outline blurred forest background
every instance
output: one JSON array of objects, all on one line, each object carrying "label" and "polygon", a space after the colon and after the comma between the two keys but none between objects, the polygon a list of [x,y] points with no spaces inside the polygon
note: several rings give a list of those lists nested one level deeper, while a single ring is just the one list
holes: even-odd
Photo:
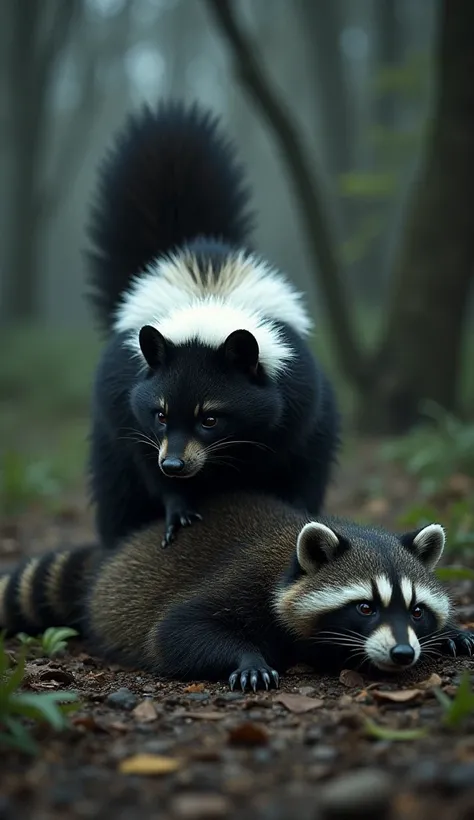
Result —
[{"label": "blurred forest background", "polygon": [[440,491],[451,493],[457,525],[465,541],[472,537],[472,475],[474,471],[472,284],[474,269],[474,2],[468,0],[202,0],[2,0],[0,7],[0,236],[0,439],[3,512],[19,511],[40,497],[54,505],[72,487],[84,487],[90,385],[99,345],[84,298],[85,264],[85,226],[99,160],[129,110],[167,96],[202,102],[220,114],[246,165],[259,218],[256,246],[306,291],[316,320],[315,349],[336,383],[347,428],[346,465],[371,516],[381,510],[383,468],[404,465],[403,498],[412,493],[412,479],[421,495],[412,521],[432,516],[428,506]]}]

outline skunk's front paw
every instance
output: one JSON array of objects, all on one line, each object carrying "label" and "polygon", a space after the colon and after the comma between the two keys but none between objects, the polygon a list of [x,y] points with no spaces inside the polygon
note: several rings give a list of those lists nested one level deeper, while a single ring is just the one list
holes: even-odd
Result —
[{"label": "skunk's front paw", "polygon": [[198,513],[194,511],[185,509],[174,509],[168,512],[166,518],[166,530],[161,544],[163,548],[168,547],[175,539],[180,528],[190,526],[196,521],[202,520],[202,516]]},{"label": "skunk's front paw", "polygon": [[474,653],[474,632],[460,629],[452,629],[440,642],[440,649],[442,653],[456,657],[458,655],[467,655],[471,657]]}]

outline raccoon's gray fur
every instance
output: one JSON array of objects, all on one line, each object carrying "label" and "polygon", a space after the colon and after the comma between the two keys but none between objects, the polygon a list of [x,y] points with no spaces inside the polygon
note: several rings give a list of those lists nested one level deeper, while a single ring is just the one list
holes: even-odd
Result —
[{"label": "raccoon's gray fur", "polygon": [[12,631],[44,628],[52,622],[80,624],[92,648],[103,657],[178,680],[229,678],[232,687],[238,680],[242,687],[277,683],[279,674],[298,661],[312,664],[319,672],[367,664],[392,672],[414,665],[425,651],[472,654],[474,636],[454,626],[450,599],[432,571],[444,548],[444,531],[437,523],[403,536],[333,518],[310,521],[309,516],[269,497],[240,495],[214,498],[208,505],[211,512],[199,528],[185,529],[172,552],[159,550],[164,525],[156,525],[126,540],[117,552],[107,556],[95,569],[98,552],[91,548],[31,560],[0,584],[1,623]]}]

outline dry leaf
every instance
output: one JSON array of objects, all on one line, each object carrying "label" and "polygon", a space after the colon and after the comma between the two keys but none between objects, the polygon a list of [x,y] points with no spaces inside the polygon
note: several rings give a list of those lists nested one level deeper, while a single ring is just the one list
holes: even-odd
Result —
[{"label": "dry leaf", "polygon": [[142,723],[148,723],[153,721],[157,719],[157,712],[155,707],[151,699],[146,699],[141,702],[132,710],[132,714],[136,720]]},{"label": "dry leaf", "polygon": [[222,795],[210,793],[208,794],[196,792],[176,796],[171,803],[173,815],[187,820],[211,820],[211,818],[224,818],[229,817],[232,808],[228,799]]},{"label": "dry leaf", "polygon": [[300,714],[319,708],[323,705],[323,700],[318,698],[313,698],[301,695],[284,693],[275,698],[276,702],[280,703],[291,712],[296,714]]},{"label": "dry leaf", "polygon": [[107,724],[108,725],[108,729],[111,730],[122,732],[126,732],[130,731],[130,726],[125,723],[118,721],[114,721]]},{"label": "dry leaf", "polygon": [[184,688],[183,692],[188,693],[196,693],[203,692],[203,691],[205,687],[203,683],[193,683]]},{"label": "dry leaf", "polygon": [[402,703],[414,700],[422,693],[419,689],[388,691],[378,690],[372,690],[372,695],[378,700]]},{"label": "dry leaf", "polygon": [[441,677],[436,673],[432,673],[429,678],[423,681],[418,683],[417,686],[419,689],[424,690],[430,689],[436,687],[440,687],[442,683]]},{"label": "dry leaf", "polygon": [[98,722],[94,718],[90,716],[78,716],[73,718],[72,718],[71,722],[74,726],[82,728],[88,731],[99,733],[109,733],[109,727]]},{"label": "dry leaf", "polygon": [[65,670],[57,668],[47,668],[38,675],[38,680],[43,682],[44,681],[49,681],[53,682],[57,684],[70,684],[74,682],[75,678],[73,674]]},{"label": "dry leaf", "polygon": [[194,719],[207,720],[219,720],[225,717],[225,713],[223,712],[214,711],[202,709],[198,711],[187,711],[182,714],[186,717],[189,717]]},{"label": "dry leaf", "polygon": [[161,775],[170,773],[175,771],[181,767],[181,760],[164,756],[149,754],[138,754],[120,762],[119,767],[120,772],[126,774],[153,775]]},{"label": "dry leaf", "polygon": [[229,743],[233,745],[257,746],[266,745],[268,741],[268,733],[262,726],[249,722],[245,722],[234,728],[229,731]]},{"label": "dry leaf", "polygon": [[351,688],[363,688],[364,684],[364,680],[360,674],[354,670],[347,669],[343,669],[340,674],[339,681],[345,686]]}]

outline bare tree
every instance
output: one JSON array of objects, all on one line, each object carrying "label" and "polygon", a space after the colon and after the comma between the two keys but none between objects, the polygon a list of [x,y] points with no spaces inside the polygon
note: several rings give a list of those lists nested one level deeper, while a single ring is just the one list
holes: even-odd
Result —
[{"label": "bare tree", "polygon": [[7,125],[12,178],[10,201],[9,249],[3,281],[3,312],[8,319],[30,319],[36,312],[39,296],[36,278],[37,224],[42,205],[42,192],[39,188],[37,175],[46,129],[50,89],[59,54],[62,50],[80,10],[80,0],[58,3],[53,1],[20,3],[15,0],[5,0],[1,9],[2,28],[9,32],[6,58],[9,92]]},{"label": "bare tree", "polygon": [[257,55],[258,50],[241,29],[229,0],[205,0],[217,26],[228,43],[238,77],[261,114],[268,122],[290,172],[327,309],[334,347],[342,371],[359,393],[360,401],[359,424],[371,430],[398,432],[406,429],[418,418],[421,399],[431,398],[450,410],[456,403],[462,329],[468,292],[472,278],[474,255],[474,217],[470,205],[474,176],[474,88],[470,79],[473,67],[474,4],[469,0],[443,0],[440,14],[437,52],[438,80],[433,123],[427,142],[425,163],[415,186],[399,258],[394,271],[391,294],[378,344],[372,353],[364,352],[354,323],[319,183],[319,179],[291,115],[272,87]]},{"label": "bare tree", "polygon": [[[5,114],[6,126],[6,147],[10,163],[8,246],[4,250],[4,270],[1,278],[2,292],[1,307],[4,318],[9,322],[36,319],[40,313],[40,239],[78,171],[101,95],[97,79],[98,67],[123,51],[128,34],[131,3],[126,1],[113,20],[100,28],[92,24],[85,4],[79,0],[32,0],[26,3],[6,0],[0,6],[0,15],[6,48],[4,59],[8,97]],[[77,98],[72,109],[62,116],[54,108],[52,97],[64,55],[73,58],[77,91]]]}]

